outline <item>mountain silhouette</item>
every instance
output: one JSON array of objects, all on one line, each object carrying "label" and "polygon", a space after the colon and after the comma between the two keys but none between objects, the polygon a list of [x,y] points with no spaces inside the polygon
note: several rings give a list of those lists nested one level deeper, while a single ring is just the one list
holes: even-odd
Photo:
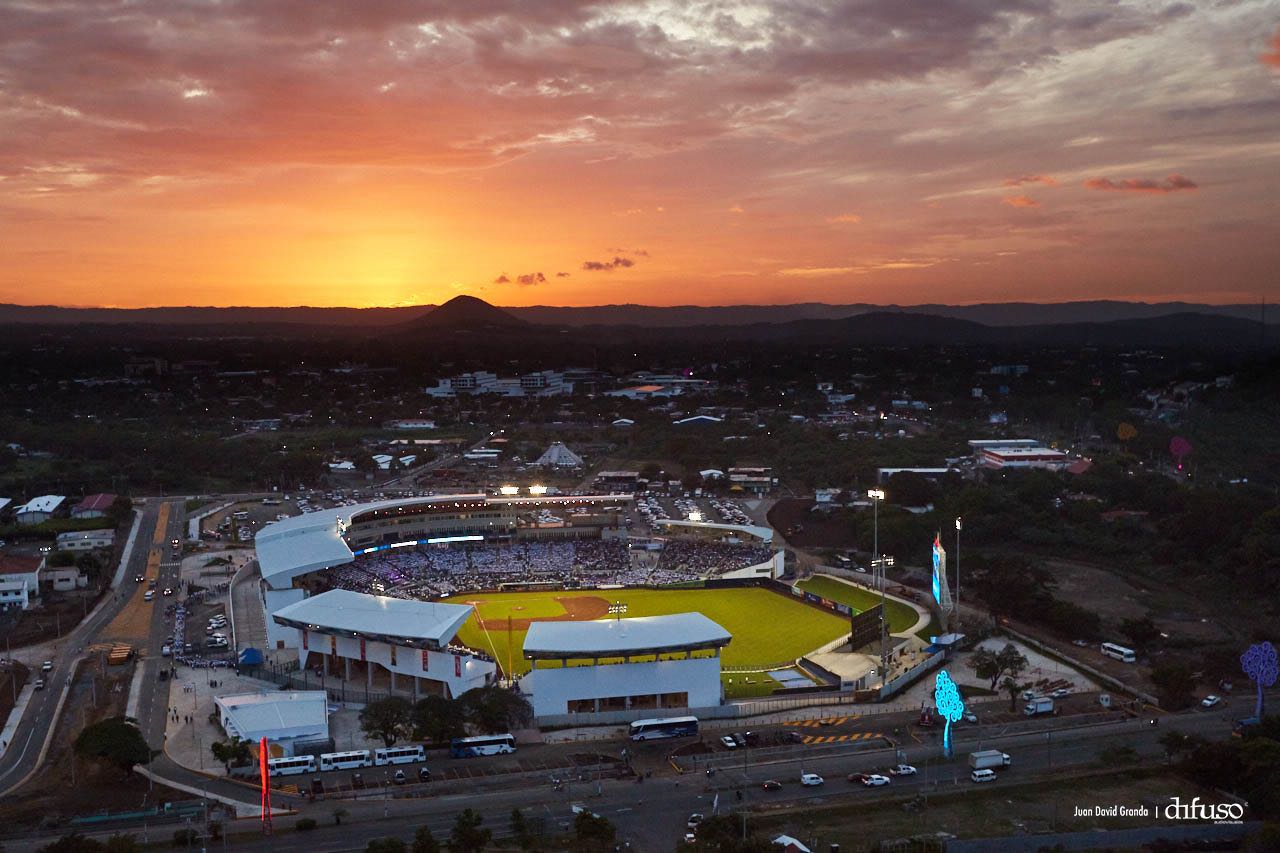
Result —
[{"label": "mountain silhouette", "polygon": [[531,325],[475,296],[461,295],[448,301],[421,317],[407,324],[409,328],[460,331],[472,331],[492,329],[528,329]]}]

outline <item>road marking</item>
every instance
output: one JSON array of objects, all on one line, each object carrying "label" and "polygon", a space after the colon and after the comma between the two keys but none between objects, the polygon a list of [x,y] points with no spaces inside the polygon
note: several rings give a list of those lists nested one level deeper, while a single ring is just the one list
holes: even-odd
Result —
[{"label": "road marking", "polygon": [[860,740],[871,739],[883,737],[882,733],[876,732],[861,732],[844,735],[825,736],[819,735],[809,735],[804,737],[802,743],[809,745],[814,745],[849,742]]}]

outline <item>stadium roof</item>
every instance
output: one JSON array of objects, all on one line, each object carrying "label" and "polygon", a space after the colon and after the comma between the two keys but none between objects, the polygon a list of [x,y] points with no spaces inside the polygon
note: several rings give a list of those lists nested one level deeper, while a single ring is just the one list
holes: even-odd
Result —
[{"label": "stadium roof", "polygon": [[657,519],[655,523],[669,528],[674,527],[683,527],[692,529],[713,530],[741,533],[752,537],[765,544],[771,544],[773,539],[773,532],[772,528],[754,525],[741,525],[725,523],[694,521],[679,519]]},{"label": "stadium roof", "polygon": [[733,639],[725,629],[701,613],[692,612],[680,614],[580,622],[556,621],[535,621],[529,627],[524,644],[524,656],[528,659],[592,658],[631,654],[635,655],[717,648],[727,645]]},{"label": "stadium roof", "polygon": [[442,648],[450,642],[473,611],[472,605],[450,604],[416,601],[359,593],[347,590],[331,590],[287,606],[275,612],[271,617],[279,624],[327,634],[358,636],[395,643]]}]

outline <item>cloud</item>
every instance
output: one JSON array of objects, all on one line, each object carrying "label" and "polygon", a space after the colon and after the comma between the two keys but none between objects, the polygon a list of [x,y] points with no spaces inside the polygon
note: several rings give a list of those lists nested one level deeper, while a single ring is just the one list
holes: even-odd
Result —
[{"label": "cloud", "polygon": [[791,268],[781,269],[778,271],[780,275],[790,277],[799,277],[804,278],[821,277],[851,273],[855,271],[855,267],[804,267],[800,268]]},{"label": "cloud", "polygon": [[510,283],[511,279],[504,273],[495,279],[493,283],[496,284],[505,284]]},{"label": "cloud", "polygon": [[832,224],[854,224],[859,223],[863,220],[860,215],[852,213],[845,213],[827,218],[827,223]]},{"label": "cloud", "polygon": [[1014,196],[1007,196],[1002,199],[1002,203],[1009,206],[1017,208],[1026,208],[1039,206],[1039,201],[1024,195],[1016,195]]},{"label": "cloud", "polygon": [[734,205],[728,209],[728,212],[738,214],[744,213],[744,209],[739,205]]},{"label": "cloud", "polygon": [[582,269],[588,271],[609,271],[621,268],[628,268],[635,265],[635,260],[621,256],[616,256],[610,260],[602,262],[596,261],[587,261],[582,264]]},{"label": "cloud", "polygon": [[1280,69],[1280,26],[1276,31],[1268,42],[1269,49],[1259,57],[1262,63],[1273,68]]},{"label": "cloud", "polygon": [[1184,176],[1176,173],[1168,176],[1163,183],[1154,180],[1133,178],[1116,181],[1103,177],[1087,179],[1083,183],[1083,187],[1094,190],[1134,192],[1157,194],[1163,194],[1186,190],[1198,190],[1198,185]]},{"label": "cloud", "polygon": [[1002,182],[1002,186],[1009,187],[1018,187],[1030,183],[1036,183],[1048,186],[1056,186],[1058,182],[1050,176],[1046,175],[1025,175],[1019,177],[1006,179]]},{"label": "cloud", "polygon": [[541,271],[534,273],[524,274],[517,276],[516,283],[520,286],[530,286],[545,283],[547,279]]},{"label": "cloud", "polygon": [[555,273],[556,277],[570,277],[570,272],[560,271]]}]

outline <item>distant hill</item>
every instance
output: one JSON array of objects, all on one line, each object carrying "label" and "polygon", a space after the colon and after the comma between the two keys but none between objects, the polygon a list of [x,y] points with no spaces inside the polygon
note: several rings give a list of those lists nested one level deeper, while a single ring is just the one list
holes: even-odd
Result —
[{"label": "distant hill", "polygon": [[402,329],[469,331],[526,329],[530,324],[476,297],[459,295],[424,315],[405,324]]},{"label": "distant hill", "polygon": [[[910,306],[857,304],[802,303],[783,305],[681,306],[661,307],[629,304],[580,307],[535,306],[499,309],[473,297],[458,297],[467,301],[440,321],[446,326],[468,325],[476,322],[495,328],[512,319],[534,325],[579,327],[594,326],[631,326],[649,328],[667,328],[780,324],[810,320],[836,320],[868,314],[921,314],[998,326],[1032,326],[1150,319],[1179,314],[1213,315],[1258,320],[1260,306],[1106,301],[1084,301],[1045,304],[1016,302],[955,306],[932,304]],[[425,305],[389,308],[249,307],[172,307],[137,309],[73,308],[0,304],[0,324],[142,324],[199,326],[294,325],[321,326],[347,329],[396,327],[424,318],[446,306]],[[479,317],[477,304],[506,314],[506,320],[491,313],[487,321]],[[1280,310],[1269,315],[1269,325],[1280,322]]]}]

